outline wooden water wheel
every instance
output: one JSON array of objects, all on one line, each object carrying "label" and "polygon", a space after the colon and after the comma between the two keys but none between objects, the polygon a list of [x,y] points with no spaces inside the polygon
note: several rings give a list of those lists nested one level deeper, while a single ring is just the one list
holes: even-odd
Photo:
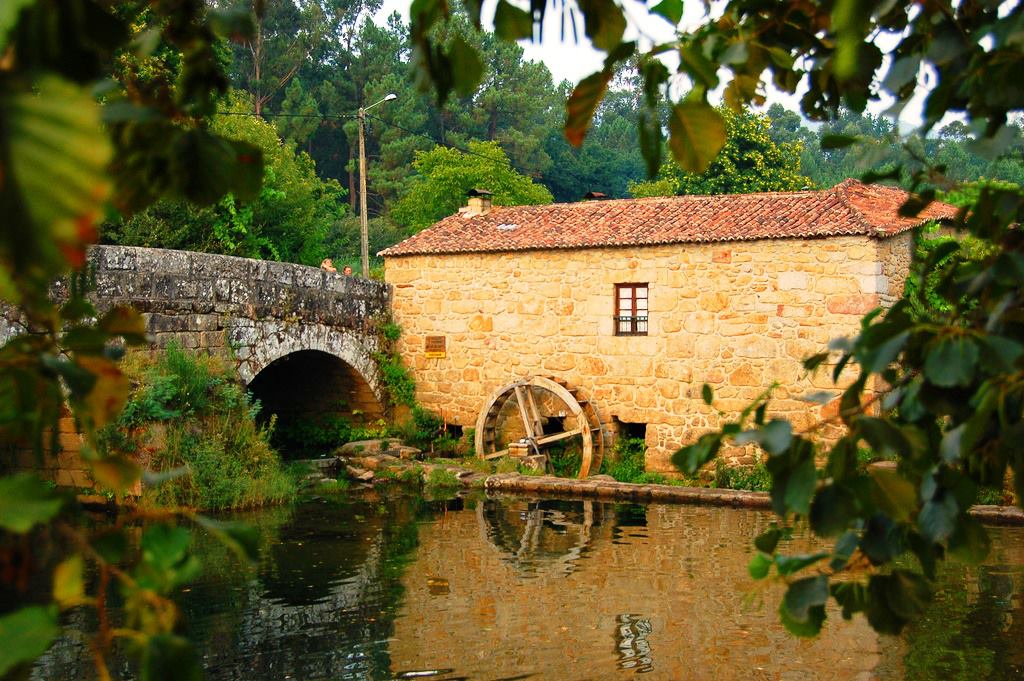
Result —
[{"label": "wooden water wheel", "polygon": [[498,448],[501,440],[499,430],[510,430],[500,428],[502,417],[512,431],[523,436],[518,441],[524,441],[534,453],[544,453],[545,449],[556,443],[575,440],[579,444],[582,456],[578,478],[586,478],[592,470],[599,469],[604,453],[604,437],[596,410],[588,400],[581,398],[578,389],[571,387],[563,380],[536,376],[531,376],[501,387],[489,396],[478,416],[475,433],[475,445],[478,458],[491,459],[508,455],[508,448]]}]

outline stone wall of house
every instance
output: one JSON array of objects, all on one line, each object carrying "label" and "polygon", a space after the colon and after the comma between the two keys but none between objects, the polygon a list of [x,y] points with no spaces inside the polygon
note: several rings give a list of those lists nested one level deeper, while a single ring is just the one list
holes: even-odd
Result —
[{"label": "stone wall of house", "polygon": [[[834,389],[828,370],[807,377],[800,360],[825,348],[831,338],[856,333],[861,316],[902,290],[903,264],[909,260],[909,236],[882,241],[860,236],[834,238],[501,253],[389,257],[385,264],[386,280],[393,285],[392,314],[404,330],[398,349],[416,377],[418,399],[453,423],[472,427],[485,398],[496,388],[528,374],[562,378],[583,391],[596,406],[605,425],[618,421],[646,425],[647,469],[669,471],[672,451],[722,422],[718,412],[702,403],[701,386],[706,382],[715,388],[716,407],[733,416],[774,381],[780,382],[770,412],[791,418],[798,431],[818,421],[829,410],[800,400],[807,392]],[[613,318],[615,283],[649,283],[650,317],[647,337],[615,336]],[[428,359],[425,350],[426,336],[446,337],[446,357]],[[743,454],[739,462],[753,462]]]},{"label": "stone wall of house", "polygon": [[880,298],[883,305],[890,306],[896,302],[902,295],[904,287],[909,272],[914,249],[914,232],[906,232],[891,238],[877,241],[877,245],[882,272],[887,290],[881,293]]}]

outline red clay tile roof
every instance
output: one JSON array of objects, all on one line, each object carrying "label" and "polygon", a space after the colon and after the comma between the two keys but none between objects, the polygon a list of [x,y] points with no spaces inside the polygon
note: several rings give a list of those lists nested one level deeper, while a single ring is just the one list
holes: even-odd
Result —
[{"label": "red clay tile roof", "polygon": [[914,218],[899,217],[898,210],[908,195],[900,189],[847,180],[828,190],[593,201],[536,206],[496,207],[486,214],[469,217],[459,214],[445,218],[429,228],[381,252],[385,256],[630,246],[694,242],[717,242],[766,239],[809,238],[845,235],[892,236],[931,220],[953,218],[957,209],[947,204],[933,203]]}]

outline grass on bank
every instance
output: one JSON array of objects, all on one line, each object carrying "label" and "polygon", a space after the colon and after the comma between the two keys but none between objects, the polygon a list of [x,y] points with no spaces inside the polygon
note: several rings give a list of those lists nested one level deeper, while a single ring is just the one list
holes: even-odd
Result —
[{"label": "grass on bank", "polygon": [[122,364],[132,382],[129,400],[119,420],[101,432],[101,449],[129,454],[153,473],[174,473],[159,485],[145,487],[141,501],[144,505],[215,510],[255,508],[293,498],[297,485],[295,477],[282,469],[280,458],[269,443],[273,423],[262,429],[254,420],[259,410],[224,359],[191,353],[174,344],[155,356],[145,352],[133,353]]}]

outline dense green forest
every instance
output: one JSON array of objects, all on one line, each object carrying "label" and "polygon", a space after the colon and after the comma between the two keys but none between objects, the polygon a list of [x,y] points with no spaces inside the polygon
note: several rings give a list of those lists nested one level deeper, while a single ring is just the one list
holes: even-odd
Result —
[{"label": "dense green forest", "polygon": [[[570,147],[562,133],[570,82],[555,83],[546,66],[525,60],[522,49],[462,20],[445,29],[482,48],[484,75],[477,90],[449,98],[443,109],[419,89],[411,64],[410,27],[395,13],[382,25],[374,22],[381,0],[284,0],[268,3],[251,40],[223,44],[222,52],[233,86],[210,125],[216,132],[260,146],[267,160],[260,197],[245,204],[230,196],[203,210],[166,200],[126,220],[110,219],[101,230],[105,242],[198,250],[314,264],[329,255],[340,265],[358,263],[357,110],[394,92],[398,98],[377,106],[367,113],[368,192],[372,253],[455,211],[469,187],[487,186],[500,204],[578,201],[589,190],[615,197],[824,188],[871,171],[905,182],[924,160],[944,165],[949,181],[989,178],[1024,184],[1024,133],[1019,125],[1008,127],[1014,138],[997,159],[970,143],[969,128],[955,121],[926,137],[902,136],[890,119],[843,110],[837,119],[811,127],[800,115],[775,104],[763,112],[723,112],[729,141],[707,171],[698,176],[686,174],[670,160],[649,180],[637,135],[637,121],[644,103],[635,61],[622,69],[612,83],[581,148]],[[174,71],[176,56],[167,50],[155,50],[135,68]],[[855,137],[862,143],[822,150],[823,137]],[[250,0],[216,0],[221,9],[247,9]]]}]

